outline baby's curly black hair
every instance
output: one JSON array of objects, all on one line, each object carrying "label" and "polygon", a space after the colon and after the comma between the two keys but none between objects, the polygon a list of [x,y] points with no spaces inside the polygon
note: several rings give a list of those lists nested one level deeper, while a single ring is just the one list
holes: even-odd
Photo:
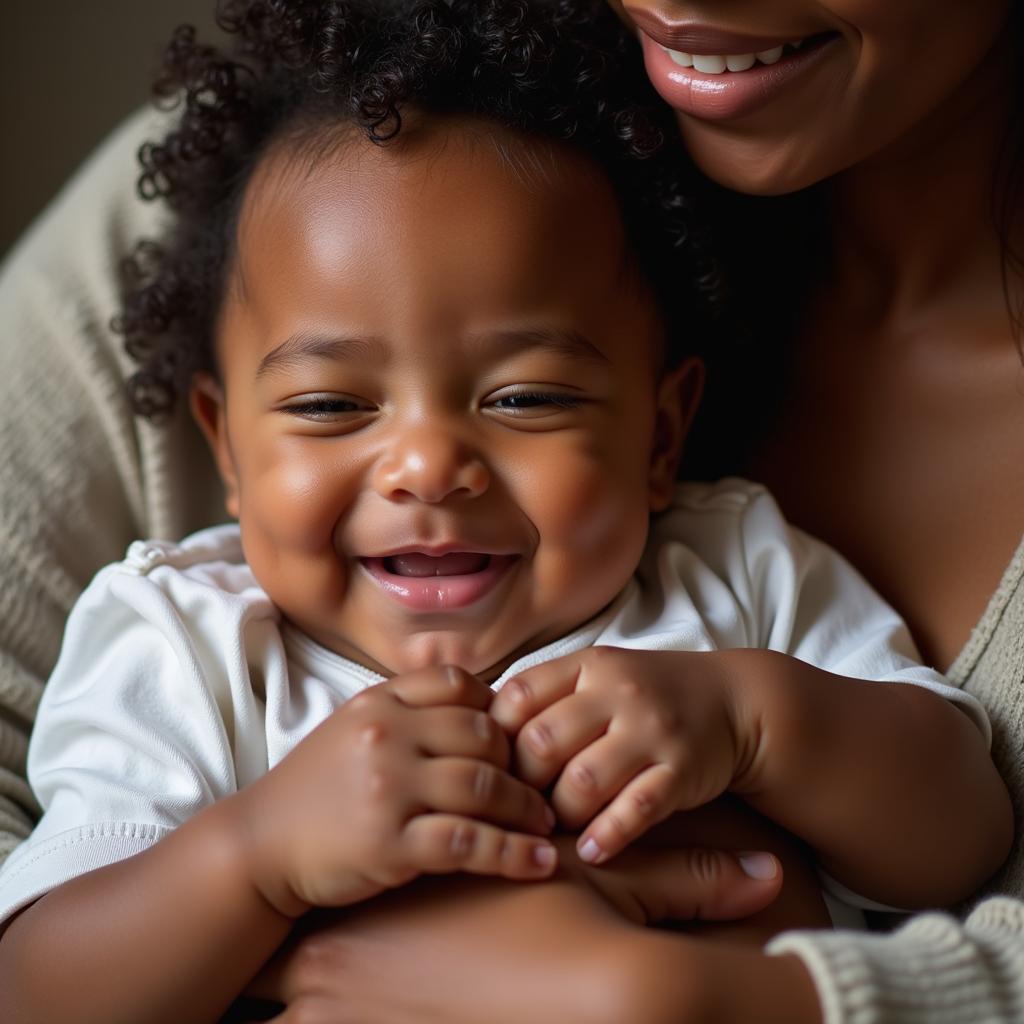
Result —
[{"label": "baby's curly black hair", "polygon": [[155,90],[158,97],[184,105],[179,123],[163,140],[140,149],[142,197],[167,199],[176,217],[161,243],[142,242],[126,263],[123,308],[113,323],[140,369],[128,381],[131,404],[140,416],[156,420],[168,413],[197,370],[214,370],[213,331],[231,259],[235,225],[245,187],[270,144],[284,137],[309,141],[329,125],[350,124],[384,146],[402,130],[403,111],[480,117],[526,134],[566,141],[592,156],[607,174],[617,191],[639,262],[663,306],[671,337],[684,327],[688,344],[705,329],[706,298],[717,291],[716,277],[693,222],[697,179],[683,152],[669,112],[648,84],[635,42],[601,0],[219,0],[216,20],[234,39],[225,51],[199,43],[191,25],[178,28],[167,48]]}]

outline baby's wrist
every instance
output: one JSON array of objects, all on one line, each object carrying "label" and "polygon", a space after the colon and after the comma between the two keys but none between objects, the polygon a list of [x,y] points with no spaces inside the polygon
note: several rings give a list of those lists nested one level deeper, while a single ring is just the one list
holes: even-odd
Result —
[{"label": "baby's wrist", "polygon": [[[798,663],[789,656],[766,650],[739,650],[722,653],[729,662],[724,668],[736,755],[735,769],[730,792],[748,799],[755,798],[777,783],[780,776],[784,777],[794,752],[791,742],[795,739],[802,743],[804,739],[787,726],[798,712]],[[780,743],[776,740],[784,732],[788,742]]]},{"label": "baby's wrist", "polygon": [[215,825],[238,867],[238,877],[244,879],[253,892],[274,912],[291,920],[296,920],[311,909],[311,905],[298,896],[289,881],[276,845],[265,824],[273,818],[265,811],[253,806],[255,793],[250,790],[243,790],[219,802],[212,810],[217,813]]}]

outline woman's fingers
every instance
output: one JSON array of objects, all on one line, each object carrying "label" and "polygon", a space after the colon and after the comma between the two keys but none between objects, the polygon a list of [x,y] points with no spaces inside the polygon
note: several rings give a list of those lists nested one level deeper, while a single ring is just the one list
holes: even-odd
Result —
[{"label": "woman's fingers", "polygon": [[410,852],[411,858],[423,872],[444,873],[458,871],[523,880],[545,878],[553,872],[557,863],[557,853],[552,843],[535,836],[506,831],[496,826],[449,814],[425,814],[412,819],[405,825],[403,840]]},{"label": "woman's fingers", "polygon": [[667,920],[686,921],[722,921],[746,918],[762,910],[774,901],[783,886],[783,872],[779,859],[767,852],[731,852],[699,847],[632,853],[630,864],[617,872],[615,860],[602,868],[586,871],[589,880],[618,904],[625,892],[638,906],[647,925]]}]

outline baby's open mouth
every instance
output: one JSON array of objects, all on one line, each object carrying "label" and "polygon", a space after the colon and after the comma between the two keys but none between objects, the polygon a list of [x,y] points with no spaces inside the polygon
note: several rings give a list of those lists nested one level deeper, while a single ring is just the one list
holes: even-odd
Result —
[{"label": "baby's open mouth", "polygon": [[493,591],[509,574],[521,556],[468,551],[453,551],[437,555],[413,551],[384,556],[366,557],[360,559],[361,566],[391,600],[415,612],[442,613],[469,607]]},{"label": "baby's open mouth", "polygon": [[484,571],[490,565],[491,555],[475,552],[451,552],[437,557],[415,551],[383,558],[383,567],[388,572],[399,576],[421,578],[427,577],[467,575]]}]

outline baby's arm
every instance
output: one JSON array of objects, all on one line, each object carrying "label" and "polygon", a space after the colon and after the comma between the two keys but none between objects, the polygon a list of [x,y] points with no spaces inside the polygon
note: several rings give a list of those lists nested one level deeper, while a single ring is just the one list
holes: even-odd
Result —
[{"label": "baby's arm", "polygon": [[265,900],[248,876],[229,800],[195,817],[153,847],[130,858],[75,878],[41,898],[10,921],[0,937],[0,981],[6,1014],[13,1021],[151,1022],[214,1021],[287,935],[294,921]]},{"label": "baby's arm", "polygon": [[994,873],[1009,852],[1013,839],[1013,813],[1009,795],[977,726],[959,706],[922,687],[900,683],[878,683],[834,675],[787,656],[760,651],[736,651],[723,656],[723,662],[738,684],[739,731],[754,740],[747,763],[731,788],[753,806],[809,843],[826,872],[855,892],[883,903],[910,909],[950,905],[966,898]]},{"label": "baby's arm", "polygon": [[565,825],[585,828],[578,847],[585,858],[602,862],[656,822],[676,811],[700,806],[730,791],[807,843],[828,872],[858,894],[880,902],[910,908],[946,904],[966,897],[996,869],[1008,851],[1013,831],[1009,799],[976,726],[960,710],[930,691],[912,685],[869,682],[837,676],[785,655],[758,650],[687,653],[595,648],[533,668],[506,684],[491,712],[516,739],[518,770],[524,779],[542,787],[554,781],[552,803]]},{"label": "baby's arm", "polygon": [[310,906],[344,906],[405,883],[423,872],[466,871],[517,879],[544,878],[555,868],[553,847],[537,836],[550,830],[541,796],[503,771],[508,747],[485,713],[491,691],[461,672],[437,669],[390,680],[343,705],[274,769],[242,791],[207,808],[148,850],[61,885],[14,917],[0,938],[0,982],[6,1016],[15,1021],[72,1020],[81,1023],[215,1021]]}]

